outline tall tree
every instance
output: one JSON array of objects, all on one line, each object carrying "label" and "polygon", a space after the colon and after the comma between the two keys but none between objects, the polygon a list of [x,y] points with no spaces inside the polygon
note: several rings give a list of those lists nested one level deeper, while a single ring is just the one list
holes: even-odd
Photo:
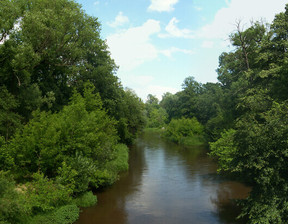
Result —
[{"label": "tall tree", "polygon": [[[129,125],[129,120],[125,114],[127,110],[122,104],[128,97],[115,74],[117,67],[111,58],[106,42],[100,38],[100,24],[97,18],[88,15],[81,9],[80,5],[71,0],[59,0],[55,1],[43,0],[2,0],[0,4],[0,14],[1,18],[0,27],[0,82],[19,104],[13,106],[13,111],[23,117],[22,121],[27,122],[31,117],[32,112],[36,109],[58,111],[68,104],[74,87],[82,94],[87,80],[95,86],[94,93],[98,92],[109,115],[117,119],[126,118],[125,125]],[[136,125],[138,129],[141,125]]]}]

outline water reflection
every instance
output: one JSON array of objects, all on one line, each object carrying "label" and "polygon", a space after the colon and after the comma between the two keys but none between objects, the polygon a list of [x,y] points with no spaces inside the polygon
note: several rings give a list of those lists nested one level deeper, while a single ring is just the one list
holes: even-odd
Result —
[{"label": "water reflection", "polygon": [[224,224],[241,223],[234,221],[235,217],[239,214],[239,210],[231,200],[234,198],[242,198],[246,196],[249,189],[240,183],[224,180],[216,174],[216,165],[207,155],[206,148],[196,147],[192,149],[187,149],[166,141],[153,134],[145,134],[138,140],[136,145],[131,149],[130,160],[130,171],[122,175],[120,180],[110,188],[98,194],[98,205],[84,210],[79,219],[78,224],[103,223],[131,224],[146,223],[152,224],[166,223],[164,224],[189,223],[204,224],[211,223],[215,224],[226,223]]},{"label": "water reflection", "polygon": [[226,181],[220,182],[218,186],[216,197],[214,198],[211,197],[211,203],[215,205],[216,213],[216,214],[221,222],[221,223],[232,224],[242,224],[247,223],[247,220],[243,218],[239,219],[235,219],[235,216],[236,217],[240,214],[241,210],[237,205],[236,200],[238,199],[242,199],[247,197],[250,190],[249,188],[240,183],[234,182],[227,180]]},{"label": "water reflection", "polygon": [[137,144],[137,150],[135,146],[131,147],[131,151],[129,161],[129,171],[122,174],[120,178],[117,183],[101,192],[97,192],[98,201],[98,205],[88,208],[82,209],[82,212],[80,214],[80,218],[75,224],[95,224],[100,223],[104,224],[107,223],[112,224],[114,223],[123,224],[127,223],[127,213],[125,209],[126,205],[126,201],[129,199],[129,195],[133,194],[137,194],[138,187],[142,185],[142,180],[143,172],[146,168],[146,163],[144,155],[144,144],[143,146],[139,140],[139,144]]}]

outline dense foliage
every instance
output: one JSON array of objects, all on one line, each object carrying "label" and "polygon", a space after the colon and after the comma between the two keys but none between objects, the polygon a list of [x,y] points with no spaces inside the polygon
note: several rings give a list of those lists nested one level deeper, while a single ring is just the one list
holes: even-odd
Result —
[{"label": "dense foliage", "polygon": [[179,144],[188,145],[195,145],[203,143],[202,137],[203,133],[203,126],[199,123],[195,117],[194,117],[190,119],[188,118],[174,119],[171,120],[164,133],[164,136],[171,140],[171,141],[175,142]]},{"label": "dense foliage", "polygon": [[232,43],[236,48],[235,52],[222,54],[219,67],[219,78],[225,90],[236,98],[230,101],[234,104],[234,119],[233,132],[227,132],[216,142],[211,144],[211,153],[219,158],[220,169],[240,175],[253,186],[252,191],[247,199],[242,202],[244,215],[248,216],[250,223],[285,223],[288,217],[287,204],[288,200],[287,193],[287,141],[288,119],[287,96],[287,42],[288,6],[286,6],[286,12],[277,14],[271,26],[256,23],[244,31],[240,30],[231,36]]},{"label": "dense foliage", "polygon": [[[1,82],[0,91],[1,100],[0,105],[0,134],[8,140],[19,126],[31,119],[33,111],[39,109],[43,110],[60,111],[69,101],[75,88],[82,93],[88,80],[95,88],[94,92],[98,92],[108,113],[117,120],[121,120],[123,124],[118,126],[119,132],[130,132],[125,138],[121,138],[122,142],[131,142],[137,132],[143,125],[144,120],[140,111],[142,103],[136,95],[131,95],[131,91],[125,91],[115,74],[117,67],[111,58],[105,41],[100,38],[100,25],[96,18],[89,16],[83,12],[79,5],[70,0],[58,0],[53,2],[46,0],[11,0],[2,0],[0,4],[0,15],[1,19],[0,28],[0,78]],[[130,109],[134,112],[135,119],[129,121]]]},{"label": "dense foliage", "polygon": [[122,143],[130,144],[144,125],[144,105],[132,90],[124,89],[115,74],[117,67],[111,58],[105,40],[100,39],[100,25],[97,19],[86,14],[74,0],[1,0],[0,5],[0,145],[0,223],[72,223],[78,218],[79,210],[77,206],[88,206],[97,203],[97,197],[87,191],[110,185],[116,181],[120,172],[128,169],[128,147]]}]

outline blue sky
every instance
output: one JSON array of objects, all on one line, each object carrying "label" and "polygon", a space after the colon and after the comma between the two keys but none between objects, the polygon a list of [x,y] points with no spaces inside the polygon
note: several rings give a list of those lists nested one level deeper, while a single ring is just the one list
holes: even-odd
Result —
[{"label": "blue sky", "polygon": [[176,93],[181,90],[181,85],[186,77],[194,76],[197,81],[202,83],[211,82],[217,82],[217,75],[218,57],[222,52],[234,50],[229,46],[229,34],[234,31],[236,22],[240,20],[243,27],[248,27],[251,21],[262,20],[271,23],[276,13],[284,11],[286,0],[281,0],[76,0],[88,14],[97,17],[102,25],[101,37],[106,40],[112,56],[119,68],[116,74],[120,79],[124,87],[128,87],[134,90],[144,101],[149,93],[155,95],[160,99],[164,92]]}]

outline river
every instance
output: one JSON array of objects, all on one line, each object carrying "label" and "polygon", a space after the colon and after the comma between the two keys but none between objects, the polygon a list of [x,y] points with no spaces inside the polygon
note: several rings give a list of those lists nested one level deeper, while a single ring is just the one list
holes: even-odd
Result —
[{"label": "river", "polygon": [[157,134],[149,133],[145,133],[138,139],[136,143],[131,149],[129,163],[129,171],[122,174],[119,180],[112,186],[102,191],[97,193],[98,203],[96,206],[84,209],[81,213],[77,224],[169,224],[231,224],[245,223],[245,221],[235,220],[240,211],[232,200],[246,197],[250,189],[242,184],[222,177],[216,174],[217,166],[212,159],[207,156],[207,149],[204,147],[199,147],[185,148],[164,140],[160,138]]}]

